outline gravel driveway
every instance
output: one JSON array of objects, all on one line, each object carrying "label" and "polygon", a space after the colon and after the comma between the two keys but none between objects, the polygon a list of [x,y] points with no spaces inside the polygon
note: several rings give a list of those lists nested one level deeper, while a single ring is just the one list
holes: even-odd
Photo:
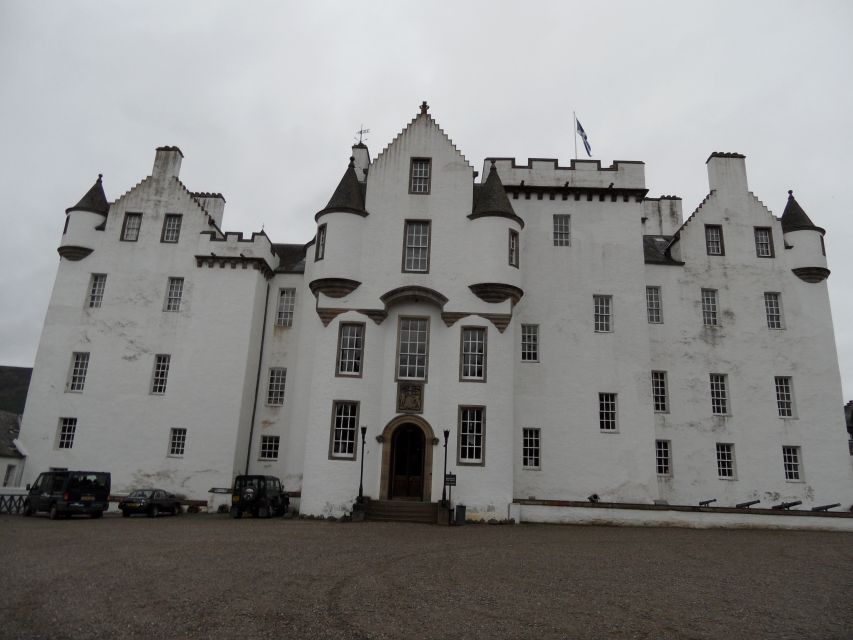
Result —
[{"label": "gravel driveway", "polygon": [[196,515],[175,517],[49,521],[43,517],[0,516],[0,637],[12,638],[524,638],[853,638],[853,534],[823,532],[661,529],[541,525],[444,527],[398,523],[339,523],[303,520],[232,520],[226,515]]}]

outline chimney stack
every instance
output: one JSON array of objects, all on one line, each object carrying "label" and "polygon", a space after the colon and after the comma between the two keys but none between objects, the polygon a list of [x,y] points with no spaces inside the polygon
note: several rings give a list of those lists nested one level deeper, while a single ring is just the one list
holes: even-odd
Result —
[{"label": "chimney stack", "polygon": [[152,175],[159,178],[169,178],[173,177],[177,178],[179,175],[183,155],[180,149],[176,146],[164,146],[157,147]]}]

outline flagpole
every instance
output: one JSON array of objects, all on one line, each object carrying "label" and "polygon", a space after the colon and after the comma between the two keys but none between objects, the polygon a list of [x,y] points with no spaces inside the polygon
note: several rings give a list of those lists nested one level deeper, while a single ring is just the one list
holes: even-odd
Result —
[{"label": "flagpole", "polygon": [[573,109],[573,116],[574,150],[574,159],[576,160],[578,159],[577,146],[577,123],[576,114]]}]

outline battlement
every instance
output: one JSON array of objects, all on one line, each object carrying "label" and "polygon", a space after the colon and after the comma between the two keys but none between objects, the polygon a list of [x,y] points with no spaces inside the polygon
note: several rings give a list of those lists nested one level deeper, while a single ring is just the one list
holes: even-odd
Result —
[{"label": "battlement", "polygon": [[[267,235],[263,232],[253,232],[250,238],[244,238],[243,232],[224,232],[222,237],[211,231],[205,231],[200,235],[208,237],[208,244],[210,256],[249,259],[260,259],[274,269],[277,265],[279,260]],[[200,245],[200,250],[205,245]]]},{"label": "battlement", "polygon": [[576,188],[645,190],[644,163],[639,161],[615,161],[608,167],[602,168],[599,160],[572,160],[569,167],[559,166],[558,159],[530,158],[526,164],[518,164],[515,158],[485,158],[483,175],[487,175],[487,171],[492,160],[503,184],[507,187],[522,186]]}]

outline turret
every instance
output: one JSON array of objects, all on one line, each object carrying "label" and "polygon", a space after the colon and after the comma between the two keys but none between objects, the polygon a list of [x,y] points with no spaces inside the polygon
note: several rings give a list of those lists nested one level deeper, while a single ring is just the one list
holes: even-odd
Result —
[{"label": "turret", "polygon": [[358,286],[361,282],[350,278],[357,275],[361,253],[361,240],[363,232],[363,219],[369,215],[365,208],[365,184],[360,182],[356,170],[356,159],[351,155],[349,165],[327,205],[314,216],[318,226],[313,248],[306,256],[306,262],[311,265],[312,280],[309,287],[316,296],[320,291],[331,297],[342,297]]},{"label": "turret", "polygon": [[99,231],[103,231],[109,207],[102,185],[102,174],[99,174],[97,181],[81,199],[77,204],[66,209],[66,221],[60,246],[58,252],[62,258],[74,261],[80,260],[92,253],[94,246],[93,234]]},{"label": "turret", "polygon": [[827,266],[824,241],[825,230],[814,224],[793,196],[793,192],[789,190],[788,200],[782,216],[781,221],[786,250],[791,251],[789,255],[793,266],[792,270],[798,277],[806,282],[814,283],[823,281],[829,276],[830,272]]}]

